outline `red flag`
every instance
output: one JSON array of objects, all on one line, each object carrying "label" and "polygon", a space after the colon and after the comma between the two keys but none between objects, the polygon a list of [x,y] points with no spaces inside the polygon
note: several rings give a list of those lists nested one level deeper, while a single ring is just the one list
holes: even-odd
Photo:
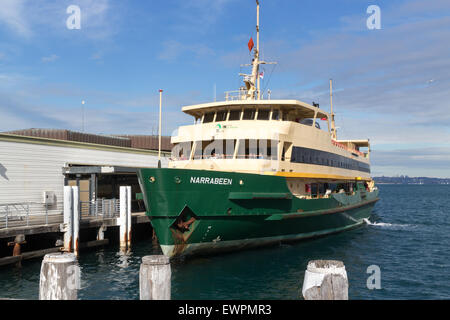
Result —
[{"label": "red flag", "polygon": [[248,43],[248,47],[250,52],[253,48],[254,46],[254,44],[252,37]]}]

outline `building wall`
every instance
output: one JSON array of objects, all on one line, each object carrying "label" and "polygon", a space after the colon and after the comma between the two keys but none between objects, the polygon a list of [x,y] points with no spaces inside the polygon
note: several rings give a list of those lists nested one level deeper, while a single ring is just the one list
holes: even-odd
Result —
[{"label": "building wall", "polygon": [[[102,146],[90,144],[31,137],[22,137],[0,134],[0,205],[4,204],[26,202],[33,202],[42,203],[44,191],[55,191],[57,203],[63,201],[64,176],[61,169],[69,164],[86,165],[96,165],[136,167],[156,167],[158,162],[158,152],[109,146]],[[165,153],[162,157],[162,167],[167,167],[168,157]]]}]

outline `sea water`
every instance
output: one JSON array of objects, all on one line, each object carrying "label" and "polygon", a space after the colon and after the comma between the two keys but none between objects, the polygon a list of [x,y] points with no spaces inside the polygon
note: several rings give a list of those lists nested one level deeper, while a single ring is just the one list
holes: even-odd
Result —
[{"label": "sea water", "polygon": [[[349,299],[450,299],[450,236],[450,185],[379,185],[381,200],[376,204],[371,217],[364,226],[353,230],[317,239],[259,249],[178,261],[172,263],[172,299],[300,299],[304,275],[308,261],[318,259],[336,259],[344,262],[349,280]],[[82,253],[79,259],[81,270],[81,288],[79,292],[79,299],[139,299],[139,268],[142,256],[160,253],[160,249],[149,240],[133,244],[132,252],[127,255],[121,254],[115,245]],[[8,267],[0,269],[0,298],[37,299],[39,288],[40,259],[24,262],[22,268]],[[371,286],[373,276],[379,276],[377,289]],[[379,270],[379,274],[375,275],[373,270]]]}]

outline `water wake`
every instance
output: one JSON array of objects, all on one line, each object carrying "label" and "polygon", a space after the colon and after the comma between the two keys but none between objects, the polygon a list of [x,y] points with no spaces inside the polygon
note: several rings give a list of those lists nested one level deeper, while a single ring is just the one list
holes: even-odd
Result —
[{"label": "water wake", "polygon": [[379,222],[372,222],[368,219],[363,219],[366,224],[372,226],[384,228],[397,229],[405,229],[414,227],[413,225],[405,224],[395,224]]}]

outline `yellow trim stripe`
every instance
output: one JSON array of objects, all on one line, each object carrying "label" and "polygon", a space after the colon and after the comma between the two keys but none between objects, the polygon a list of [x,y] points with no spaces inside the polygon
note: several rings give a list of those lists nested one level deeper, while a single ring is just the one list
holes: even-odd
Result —
[{"label": "yellow trim stripe", "polygon": [[369,178],[361,177],[347,176],[335,175],[323,174],[311,173],[289,172],[264,172],[264,174],[268,175],[272,175],[293,178],[302,178],[323,179],[344,180],[362,180],[369,181],[373,179]]}]

